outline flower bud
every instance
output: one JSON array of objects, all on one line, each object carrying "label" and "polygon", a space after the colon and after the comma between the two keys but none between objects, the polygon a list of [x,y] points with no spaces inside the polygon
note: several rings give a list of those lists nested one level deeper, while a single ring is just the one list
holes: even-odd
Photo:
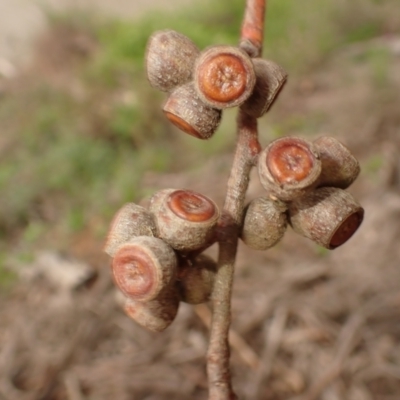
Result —
[{"label": "flower bud", "polygon": [[244,219],[240,236],[244,243],[254,250],[266,250],[272,247],[278,243],[284,235],[287,226],[286,205],[280,202],[264,197],[253,199],[246,207],[244,213]]},{"label": "flower bud", "polygon": [[236,47],[230,46],[215,46],[207,49],[202,52],[196,62],[194,73],[194,81],[197,92],[204,102],[215,108],[221,109],[240,105],[251,95],[256,81],[254,69],[251,59],[244,51]]},{"label": "flower bud", "polygon": [[211,107],[204,103],[199,97],[194,87],[193,81],[177,88],[171,93],[164,106],[163,110],[167,118],[177,127],[190,135],[200,139],[207,139],[211,137],[218,127],[221,120],[221,111]]},{"label": "flower bud", "polygon": [[192,259],[186,259],[179,265],[178,282],[180,292],[181,300],[190,304],[200,304],[208,301],[211,295],[215,278],[217,267],[216,262],[211,258],[203,254],[201,254]]},{"label": "flower bud", "polygon": [[252,60],[254,66],[256,77],[256,83],[253,91],[250,97],[241,105],[241,109],[254,118],[258,118],[264,115],[270,108],[286,82],[287,78],[287,74],[285,70],[277,64],[269,60],[258,58]]},{"label": "flower bud", "polygon": [[199,249],[213,241],[216,226],[219,216],[219,211],[215,203],[204,195],[188,190],[165,189],[156,193],[150,200],[149,210],[154,214],[158,236],[175,249],[182,251],[190,251]]},{"label": "flower bud", "polygon": [[176,256],[171,247],[160,239],[152,237],[141,236],[121,245],[116,252],[112,262],[112,271],[115,284],[122,291],[124,295],[132,299],[140,301],[148,301],[156,299],[160,294],[173,284],[176,278],[177,266],[177,261]]},{"label": "flower bud", "polygon": [[172,30],[164,30],[153,33],[148,42],[146,54],[146,63],[148,80],[152,86],[162,91],[169,91],[179,85],[186,83],[191,79],[195,61],[200,51],[190,39],[183,35]]},{"label": "flower bud", "polygon": [[106,241],[104,250],[109,256],[113,257],[118,247],[122,244],[137,236],[154,236],[156,229],[152,214],[150,213],[144,208],[134,203],[127,203],[117,212],[112,221]]},{"label": "flower bud", "polygon": [[336,139],[332,137],[320,137],[313,142],[319,154],[322,165],[322,170],[318,182],[318,186],[339,187],[337,188],[345,189],[353,183],[360,173],[360,166],[356,158],[351,154],[350,150]]},{"label": "flower bud", "polygon": [[269,193],[272,198],[276,198],[285,201],[290,201],[295,198],[303,195],[317,185],[317,180],[321,172],[321,163],[317,152],[313,144],[300,138],[292,137],[284,137],[276,140],[270,143],[260,154],[258,162],[258,170],[261,184]]},{"label": "flower bud", "polygon": [[312,240],[322,246],[328,249],[334,249],[345,243],[356,231],[362,222],[364,214],[364,210],[354,198],[347,192],[338,188],[325,187],[321,187],[309,193],[303,197],[296,199],[289,205],[289,221],[294,231]]},{"label": "flower bud", "polygon": [[175,286],[172,286],[167,292],[155,299],[147,302],[142,302],[130,299],[126,299],[124,310],[126,314],[140,325],[153,332],[160,332],[166,329],[174,320],[177,314],[179,306],[179,296]]}]

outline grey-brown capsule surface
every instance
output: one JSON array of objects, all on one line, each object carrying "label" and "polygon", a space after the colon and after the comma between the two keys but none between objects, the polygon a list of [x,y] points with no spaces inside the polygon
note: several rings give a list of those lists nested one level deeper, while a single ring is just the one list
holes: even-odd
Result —
[{"label": "grey-brown capsule surface", "polygon": [[178,279],[178,285],[180,292],[181,300],[190,304],[200,304],[208,301],[211,295],[217,268],[216,262],[210,257],[203,254],[201,254],[196,257],[183,260],[182,261],[179,266]]},{"label": "grey-brown capsule surface", "polygon": [[171,123],[172,123],[181,130],[190,135],[200,139],[209,139],[217,129],[221,120],[221,111],[211,107],[202,101],[194,88],[193,81],[178,87],[169,96],[163,108],[164,113]]},{"label": "grey-brown capsule surface", "polygon": [[345,243],[357,230],[362,222],[364,214],[364,210],[351,194],[339,188],[321,187],[294,201],[289,205],[289,221],[294,231],[312,240],[322,246],[329,249],[334,249]]},{"label": "grey-brown capsule surface", "polygon": [[112,261],[112,271],[115,284],[122,291],[125,296],[138,301],[148,301],[156,299],[159,295],[168,289],[175,281],[177,270],[177,259],[175,253],[171,247],[159,238],[141,236],[123,244],[118,248]]},{"label": "grey-brown capsule surface", "polygon": [[313,142],[319,154],[322,165],[322,170],[318,182],[318,186],[338,187],[339,188],[345,189],[351,185],[357,178],[360,172],[360,166],[358,160],[353,156],[348,148],[335,138],[325,136],[317,139]]},{"label": "grey-brown capsule surface", "polygon": [[254,58],[253,61],[256,77],[256,81],[255,86],[251,95],[241,106],[241,109],[254,118],[258,118],[264,115],[271,107],[287,80],[287,74],[285,70],[277,64],[269,60],[258,58]]},{"label": "grey-brown capsule surface", "polygon": [[290,201],[303,195],[313,189],[316,185],[321,172],[321,162],[318,154],[313,144],[306,140],[296,137],[283,137],[272,142],[260,153],[258,161],[258,170],[260,181],[271,197],[284,201]]},{"label": "grey-brown capsule surface", "polygon": [[114,217],[110,227],[104,248],[105,252],[112,257],[113,257],[118,247],[122,244],[138,236],[155,236],[156,227],[151,213],[144,208],[134,203],[127,203],[118,211]]},{"label": "grey-brown capsule surface", "polygon": [[124,308],[125,313],[143,327],[153,332],[160,332],[164,330],[172,323],[176,316],[179,308],[179,296],[175,287],[172,287],[171,289],[155,300],[144,302],[136,301],[131,299],[127,299]]},{"label": "grey-brown capsule surface", "polygon": [[200,52],[196,45],[186,36],[172,30],[162,30],[154,33],[150,38],[148,42],[146,54],[146,67],[148,79],[152,86],[162,91],[170,91],[177,86],[188,82],[191,78],[196,58]]},{"label": "grey-brown capsule surface", "polygon": [[176,250],[185,251],[190,251],[199,249],[213,241],[216,226],[219,216],[219,210],[215,203],[207,197],[199,193],[190,190],[172,189],[165,189],[156,193],[150,200],[149,210],[153,213],[157,227],[157,235]]},{"label": "grey-brown capsule surface", "polygon": [[270,198],[261,197],[253,200],[246,206],[244,213],[244,217],[240,236],[244,243],[254,250],[265,250],[274,246],[281,240],[286,230],[287,225],[286,206],[281,202],[270,199]]}]

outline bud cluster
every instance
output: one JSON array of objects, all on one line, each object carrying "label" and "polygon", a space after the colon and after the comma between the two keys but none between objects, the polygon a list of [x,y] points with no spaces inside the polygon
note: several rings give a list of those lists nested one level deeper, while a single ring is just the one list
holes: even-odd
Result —
[{"label": "bud cluster", "polygon": [[149,40],[147,48],[146,61],[147,76],[151,85],[160,90],[169,92],[169,96],[163,108],[166,117],[176,126],[183,131],[195,137],[202,139],[208,139],[213,135],[220,123],[223,109],[231,107],[239,106],[247,113],[256,118],[260,117],[267,112],[286,81],[287,74],[280,66],[271,61],[258,58],[253,59],[243,50],[234,46],[213,46],[200,51],[190,39],[183,35],[172,30],[156,31]]},{"label": "bud cluster", "polygon": [[246,207],[241,236],[246,244],[255,249],[266,249],[276,244],[283,235],[288,221],[296,232],[314,241],[325,248],[333,249],[345,243],[355,232],[362,222],[364,211],[352,195],[344,190],[352,184],[360,172],[359,163],[347,148],[337,140],[331,137],[321,137],[312,142],[296,137],[286,137],[272,141],[260,154],[258,160],[258,170],[261,183],[268,193],[268,197],[255,199]]},{"label": "bud cluster", "polygon": [[145,208],[133,203],[128,203],[119,210],[113,219],[105,246],[106,253],[112,257],[112,273],[115,284],[126,298],[125,307],[126,313],[140,324],[153,331],[162,331],[173,321],[177,313],[180,300],[195,304],[206,302],[210,297],[216,270],[216,262],[200,252],[215,241],[215,234],[219,211],[214,202],[205,196],[188,190],[164,189],[154,194],[150,200],[149,207]]},{"label": "bud cluster", "polygon": [[[217,240],[217,226],[220,214],[215,202],[200,194],[189,190],[163,189],[153,195],[147,208],[131,203],[125,204],[114,217],[104,250],[112,257],[112,272],[115,283],[125,297],[125,310],[128,315],[142,325],[153,331],[162,331],[173,321],[177,313],[180,301],[196,304],[208,301],[211,295],[217,270],[216,261],[201,253]],[[356,200],[345,190],[354,182],[360,171],[358,162],[347,148],[334,138],[322,137],[312,142],[298,137],[284,137],[272,142],[258,154],[258,171],[261,184],[267,192],[265,196],[254,199],[245,207],[240,228],[240,237],[250,247],[257,250],[265,250],[277,244],[284,235],[288,224],[298,233],[329,249],[333,249],[345,243],[361,225],[364,212]],[[162,109],[169,121],[188,134],[201,139],[208,139],[214,134],[221,120],[223,109],[239,106],[243,115],[255,119],[264,115],[276,99],[287,79],[287,73],[273,61],[250,57],[242,48],[231,46],[213,46],[202,51],[186,36],[171,30],[155,32],[149,40],[146,55],[147,78],[152,86],[169,94]]]}]

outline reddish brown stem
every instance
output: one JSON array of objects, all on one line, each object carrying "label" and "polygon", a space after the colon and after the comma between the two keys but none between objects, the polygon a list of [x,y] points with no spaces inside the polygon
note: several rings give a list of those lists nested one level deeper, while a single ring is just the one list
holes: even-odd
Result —
[{"label": "reddish brown stem", "polygon": [[240,46],[252,57],[257,57],[261,56],[263,43],[264,31],[264,23],[266,4],[267,0],[247,0],[246,8],[242,25]]},{"label": "reddish brown stem", "polygon": [[[228,184],[226,197],[219,226],[219,250],[218,269],[212,295],[213,316],[210,334],[210,340],[207,357],[207,370],[209,382],[209,400],[232,400],[236,399],[232,386],[230,370],[230,351],[228,338],[231,319],[231,299],[234,271],[238,241],[239,228],[242,220],[246,192],[248,188],[250,171],[260,151],[260,145],[258,139],[257,120],[239,109],[237,124],[238,128],[238,137],[234,159]],[[266,0],[247,0],[242,29],[240,45],[250,56],[255,57],[261,54],[263,39],[263,31]]]},{"label": "reddish brown stem", "polygon": [[207,369],[209,381],[209,400],[231,400],[236,398],[232,388],[229,363],[230,352],[228,338],[231,315],[231,297],[239,227],[242,221],[245,195],[248,187],[250,170],[254,164],[254,160],[260,150],[260,146],[258,141],[257,120],[239,111],[238,120],[238,139],[232,168],[227,188],[227,193],[219,228],[219,251],[218,270],[212,297],[213,315],[208,353]]}]

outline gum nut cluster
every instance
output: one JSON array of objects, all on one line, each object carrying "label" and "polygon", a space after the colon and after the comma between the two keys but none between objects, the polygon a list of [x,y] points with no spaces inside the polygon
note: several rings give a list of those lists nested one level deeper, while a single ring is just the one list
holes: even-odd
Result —
[{"label": "gum nut cluster", "polygon": [[296,137],[284,137],[271,142],[258,156],[258,170],[260,181],[268,195],[254,200],[246,207],[242,225],[241,238],[251,248],[263,250],[273,246],[282,238],[288,222],[296,232],[310,239],[328,249],[334,249],[342,245],[356,232],[363,220],[364,210],[351,194],[345,191],[355,180],[359,174],[360,168],[358,161],[344,145],[333,137],[321,137],[312,142]]},{"label": "gum nut cluster", "polygon": [[205,196],[194,191],[178,189],[164,189],[153,195],[147,208],[131,203],[125,204],[115,215],[110,227],[104,250],[112,259],[111,269],[114,282],[125,297],[124,309],[128,316],[151,331],[160,332],[169,326],[177,314],[180,301],[196,304],[208,301],[212,290],[216,269],[215,261],[200,252],[215,241],[216,227],[219,217],[219,210],[215,203]]},{"label": "gum nut cluster", "polygon": [[242,49],[232,46],[213,46],[200,51],[190,39],[180,33],[170,30],[156,31],[150,38],[147,46],[146,57],[146,67],[148,80],[152,86],[162,91],[169,92],[169,96],[164,105],[163,110],[167,118],[177,127],[188,134],[201,139],[208,139],[213,135],[220,123],[223,109],[231,107],[239,106],[248,114],[256,118],[260,117],[268,111],[287,79],[287,74],[280,66],[271,61],[258,58],[252,58]]}]

